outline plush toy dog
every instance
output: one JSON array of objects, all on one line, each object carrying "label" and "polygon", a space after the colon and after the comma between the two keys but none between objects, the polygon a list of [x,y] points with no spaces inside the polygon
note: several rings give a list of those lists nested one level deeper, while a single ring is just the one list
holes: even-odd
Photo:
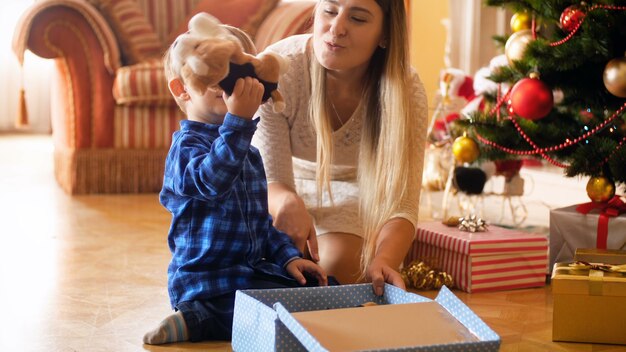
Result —
[{"label": "plush toy dog", "polygon": [[206,13],[199,13],[192,18],[189,23],[189,31],[179,36],[173,45],[171,55],[173,62],[173,66],[179,69],[177,73],[190,87],[200,93],[204,93],[208,87],[220,86],[227,94],[231,94],[238,78],[250,76],[258,79],[266,87],[263,98],[264,102],[271,98],[273,102],[273,108],[276,113],[285,109],[285,103],[283,97],[277,88],[280,75],[287,71],[288,64],[286,59],[275,53],[267,51],[261,53],[256,56],[244,52],[241,42],[225,27],[214,17]]}]

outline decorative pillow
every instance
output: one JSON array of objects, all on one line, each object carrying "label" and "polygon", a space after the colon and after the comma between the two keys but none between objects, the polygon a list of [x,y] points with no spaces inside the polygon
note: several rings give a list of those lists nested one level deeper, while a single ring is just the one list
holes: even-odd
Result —
[{"label": "decorative pillow", "polygon": [[140,62],[147,58],[154,57],[161,54],[163,46],[152,26],[143,14],[139,5],[136,0],[101,0],[94,1],[112,27],[118,39],[125,64],[132,64]]},{"label": "decorative pillow", "polygon": [[196,14],[200,12],[205,12],[214,16],[221,22],[241,29],[254,38],[257,30],[263,20],[278,4],[279,0],[201,0],[189,15],[170,36],[170,43],[179,35],[187,31],[187,26],[190,19]]},{"label": "decorative pillow", "polygon": [[312,26],[313,13],[316,0],[302,0],[298,1],[282,1],[267,17],[262,23],[259,28],[254,39],[257,51],[261,52],[269,45],[289,36],[309,32]]},{"label": "decorative pillow", "polygon": [[147,106],[174,106],[175,103],[167,87],[167,81],[163,67],[163,60],[160,58],[147,59],[137,64],[122,66],[117,70],[113,86],[113,95],[115,100],[118,105]]}]

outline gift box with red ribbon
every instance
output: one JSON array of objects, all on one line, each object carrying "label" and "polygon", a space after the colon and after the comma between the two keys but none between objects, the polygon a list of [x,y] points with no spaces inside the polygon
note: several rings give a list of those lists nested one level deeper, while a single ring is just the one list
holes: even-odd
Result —
[{"label": "gift box with red ribbon", "polygon": [[553,270],[551,283],[553,296],[553,341],[561,341],[614,344],[626,344],[626,335],[624,325],[626,321],[626,265],[589,264],[581,262],[573,263],[556,263]]},{"label": "gift box with red ribbon", "polygon": [[454,282],[454,287],[467,292],[475,292],[513,289],[544,286],[546,281],[548,258],[548,241],[545,235],[531,233],[489,225],[484,232],[468,232],[452,226],[447,226],[437,221],[419,222],[415,240],[405,260],[405,266],[414,260],[423,261],[432,267],[450,274]]},{"label": "gift box with red ribbon", "polygon": [[620,197],[616,196],[607,202],[591,202],[550,210],[550,268],[557,262],[573,262],[576,249],[581,248],[616,249],[626,249],[626,204]]}]

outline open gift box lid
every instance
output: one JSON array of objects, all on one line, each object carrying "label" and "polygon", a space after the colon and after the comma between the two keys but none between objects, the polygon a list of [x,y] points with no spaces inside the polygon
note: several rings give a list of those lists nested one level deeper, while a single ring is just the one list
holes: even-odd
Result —
[{"label": "open gift box lid", "polygon": [[[374,295],[370,284],[307,288],[237,291],[232,344],[235,351],[413,351],[498,351],[501,338],[446,288],[442,288],[434,301],[387,284],[382,298]],[[358,307],[366,302],[375,302],[376,306]]]}]

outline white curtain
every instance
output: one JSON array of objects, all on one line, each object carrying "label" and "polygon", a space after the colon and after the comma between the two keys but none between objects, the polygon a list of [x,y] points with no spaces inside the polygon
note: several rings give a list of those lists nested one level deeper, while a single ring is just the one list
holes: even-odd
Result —
[{"label": "white curtain", "polygon": [[14,29],[18,19],[25,9],[35,1],[32,0],[13,0],[0,2],[0,132],[9,132],[17,130],[15,126],[19,104],[19,93],[22,82],[25,88],[29,125],[21,130],[36,133],[50,133],[50,81],[52,77],[53,61],[39,58],[29,52],[26,53],[24,67],[20,66],[11,48],[11,43]]}]

